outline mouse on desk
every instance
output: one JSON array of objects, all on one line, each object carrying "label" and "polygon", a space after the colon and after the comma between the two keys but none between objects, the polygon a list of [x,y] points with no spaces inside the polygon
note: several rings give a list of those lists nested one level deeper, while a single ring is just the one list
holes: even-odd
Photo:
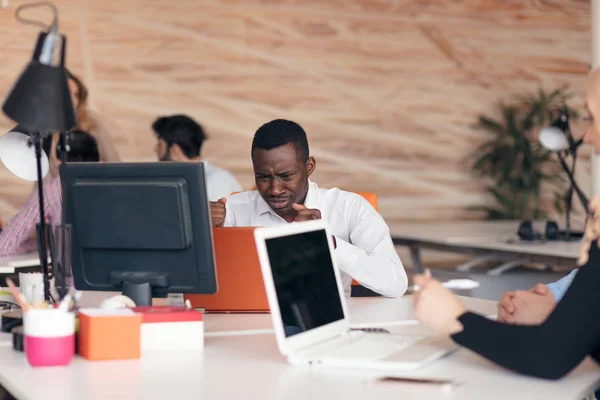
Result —
[{"label": "mouse on desk", "polygon": [[114,310],[128,308],[132,308],[136,307],[136,305],[131,298],[123,295],[119,295],[106,299],[101,303],[100,308],[107,310]]}]

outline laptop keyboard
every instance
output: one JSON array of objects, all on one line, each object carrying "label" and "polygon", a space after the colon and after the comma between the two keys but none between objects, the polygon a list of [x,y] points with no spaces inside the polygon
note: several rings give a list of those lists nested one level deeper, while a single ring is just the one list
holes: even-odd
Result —
[{"label": "laptop keyboard", "polygon": [[305,356],[312,358],[311,356],[317,356],[321,358],[341,360],[345,359],[360,360],[377,360],[387,357],[408,347],[418,341],[421,337],[412,337],[377,334],[367,334],[355,335],[351,334],[329,343],[325,346],[318,346],[318,348],[311,349]]}]

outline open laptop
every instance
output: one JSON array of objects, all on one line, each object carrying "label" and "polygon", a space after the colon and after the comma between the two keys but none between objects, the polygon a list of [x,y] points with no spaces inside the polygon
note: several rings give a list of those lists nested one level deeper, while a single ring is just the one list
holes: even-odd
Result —
[{"label": "open laptop", "polygon": [[351,330],[340,276],[333,254],[333,243],[325,220],[317,220],[256,229],[254,235],[279,350],[293,364],[327,365],[344,367],[395,369],[415,369],[454,351],[457,347],[448,337],[411,337],[379,333],[369,333]]},{"label": "open laptop", "polygon": [[184,299],[189,299],[192,306],[207,313],[269,313],[269,308],[255,244],[254,233],[255,228],[249,227],[224,227],[220,228],[213,228],[213,239],[218,289],[217,293],[210,295],[188,294],[184,295]]}]

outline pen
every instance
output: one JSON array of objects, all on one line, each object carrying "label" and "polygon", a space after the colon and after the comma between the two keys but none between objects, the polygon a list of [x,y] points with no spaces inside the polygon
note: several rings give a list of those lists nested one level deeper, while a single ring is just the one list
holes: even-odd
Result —
[{"label": "pen", "polygon": [[377,383],[401,383],[417,385],[430,385],[435,387],[439,387],[442,391],[446,392],[450,392],[454,386],[460,386],[461,384],[448,379],[424,378],[401,377],[395,376],[390,376],[388,377],[383,377],[376,380]]},{"label": "pen", "polygon": [[25,303],[13,282],[11,278],[6,278],[6,282],[8,286],[10,291],[15,299],[16,300],[23,311],[24,312],[28,310],[29,306],[27,303]]},{"label": "pen", "polygon": [[71,301],[72,297],[70,293],[68,293],[61,301],[59,305],[58,309],[64,312],[67,312],[70,306]]},{"label": "pen", "polygon": [[[456,279],[442,282],[442,286],[450,290],[470,290],[479,287],[479,282],[469,279]],[[420,291],[420,285],[414,285],[410,288],[413,291]]]}]

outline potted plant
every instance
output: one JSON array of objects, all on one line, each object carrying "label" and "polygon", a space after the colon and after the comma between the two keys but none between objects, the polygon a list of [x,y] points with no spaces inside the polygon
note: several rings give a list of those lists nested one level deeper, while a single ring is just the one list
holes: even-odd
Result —
[{"label": "potted plant", "polygon": [[[556,111],[562,106],[570,96],[566,88],[560,88],[548,93],[540,89],[537,93],[517,98],[512,104],[500,104],[502,120],[495,120],[486,116],[479,116],[477,127],[490,133],[491,137],[479,146],[473,154],[472,170],[477,176],[487,180],[486,190],[497,204],[475,208],[485,212],[487,219],[514,219],[519,220],[544,218],[553,207],[559,214],[563,212],[566,190],[560,165],[554,154],[544,149],[538,142],[538,133],[541,128],[550,124]],[[542,195],[542,190],[550,190],[553,194],[553,201],[542,201],[548,197]],[[578,115],[574,110],[570,110],[571,120],[577,119]]]}]

